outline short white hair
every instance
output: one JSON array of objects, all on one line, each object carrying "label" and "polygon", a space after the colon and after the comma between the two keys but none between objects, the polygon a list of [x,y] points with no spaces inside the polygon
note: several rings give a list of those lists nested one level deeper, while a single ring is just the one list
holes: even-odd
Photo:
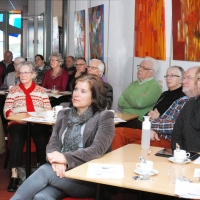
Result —
[{"label": "short white hair", "polygon": [[98,68],[102,73],[103,75],[105,67],[105,66],[103,62],[101,60],[97,59],[92,59],[91,61],[90,59],[89,65],[90,67],[90,63],[93,61],[97,61],[98,63]]},{"label": "short white hair", "polygon": [[158,71],[160,67],[158,62],[153,58],[149,56],[146,56],[144,59],[144,60],[149,61],[151,61],[153,70],[154,70],[155,74],[154,76],[156,76],[156,74]]},{"label": "short white hair", "polygon": [[20,63],[25,61],[25,58],[21,57],[17,57],[14,59],[14,63],[15,61],[19,61]]}]

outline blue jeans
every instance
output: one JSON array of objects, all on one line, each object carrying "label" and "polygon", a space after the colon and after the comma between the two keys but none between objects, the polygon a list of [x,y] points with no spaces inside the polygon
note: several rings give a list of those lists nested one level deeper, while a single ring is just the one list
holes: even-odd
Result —
[{"label": "blue jeans", "polygon": [[11,199],[12,200],[50,200],[61,199],[65,196],[80,197],[78,198],[85,197],[93,197],[95,196],[96,188],[96,184],[94,183],[77,180],[68,178],[62,178],[58,177],[54,171],[52,169],[51,165],[48,163],[43,165],[37,170],[27,179],[23,182],[23,184],[19,187],[17,191]]}]

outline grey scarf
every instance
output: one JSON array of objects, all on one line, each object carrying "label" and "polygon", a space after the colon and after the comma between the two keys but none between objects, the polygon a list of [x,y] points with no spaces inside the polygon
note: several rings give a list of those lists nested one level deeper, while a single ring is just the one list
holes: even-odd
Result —
[{"label": "grey scarf", "polygon": [[78,145],[82,139],[81,132],[81,126],[90,119],[93,114],[91,106],[90,106],[80,115],[78,115],[76,108],[72,107],[69,114],[69,119],[67,123],[67,130],[65,133],[63,143],[62,152],[72,151],[72,152],[77,150],[78,149]]}]

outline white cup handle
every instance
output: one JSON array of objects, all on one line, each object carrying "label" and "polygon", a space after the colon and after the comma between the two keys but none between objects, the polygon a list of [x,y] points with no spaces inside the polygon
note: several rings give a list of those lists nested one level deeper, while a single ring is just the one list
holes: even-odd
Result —
[{"label": "white cup handle", "polygon": [[137,169],[140,168],[140,163],[136,163],[136,167]]},{"label": "white cup handle", "polygon": [[190,153],[188,151],[186,154],[187,159],[189,156],[190,158]]}]

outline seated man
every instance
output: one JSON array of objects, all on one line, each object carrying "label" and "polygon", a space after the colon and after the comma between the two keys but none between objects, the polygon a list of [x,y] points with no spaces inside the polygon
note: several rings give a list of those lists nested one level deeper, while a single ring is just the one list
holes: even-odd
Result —
[{"label": "seated man", "polygon": [[189,76],[185,77],[185,81],[189,84],[195,83],[195,87],[196,89],[194,98],[190,98],[190,100],[186,103],[184,107],[181,111],[180,114],[177,119],[172,132],[172,149],[176,149],[176,143],[178,143],[179,144],[181,149],[183,149],[187,151],[193,151],[200,152],[200,100],[200,72],[200,68],[197,69],[195,77],[193,76]]},{"label": "seated man", "polygon": [[118,102],[118,106],[122,109],[122,113],[138,114],[139,116],[138,121],[136,120],[129,122],[131,123],[126,123],[127,128],[128,127],[135,128],[140,128],[141,130],[141,123],[143,120],[143,116],[148,112],[153,109],[153,107],[155,104],[161,93],[161,88],[158,83],[155,79],[156,74],[159,69],[159,65],[156,60],[150,57],[145,57],[143,61],[138,65],[138,69],[137,76],[138,80],[131,83],[125,90],[119,98]]},{"label": "seated man", "polygon": [[[68,73],[69,76],[68,81],[69,82],[74,78],[76,71],[76,67],[74,66],[75,62],[75,58],[72,56],[67,56],[65,60],[65,64],[64,68]],[[70,90],[69,85],[69,83],[66,90],[68,91]]]},{"label": "seated man", "polygon": [[80,76],[84,74],[87,74],[87,63],[85,59],[86,58],[81,57],[79,58],[77,58],[75,62],[76,71],[75,72],[74,76],[69,82],[67,88],[68,91],[73,91],[73,90],[75,83],[76,79]]},{"label": "seated man", "polygon": [[[90,60],[88,68],[88,72],[86,73],[90,74],[94,74],[102,78],[103,72],[104,74],[104,69],[105,65],[104,64],[101,60],[97,59],[93,59],[91,60]],[[107,91],[107,100],[108,102],[107,109],[110,109],[112,105],[113,99],[113,89],[111,85],[110,84],[103,81],[104,86]]]},{"label": "seated man", "polygon": [[10,72],[5,76],[3,86],[2,84],[1,89],[7,89],[10,87],[8,86],[13,86],[19,84],[20,82],[19,75],[17,70],[18,66],[20,63],[25,61],[26,60],[22,57],[16,57],[14,60],[14,66],[15,70],[14,72]]},{"label": "seated man", "polygon": [[[151,146],[156,146],[168,148],[171,148],[171,134],[173,130],[173,127],[178,116],[180,112],[180,111],[188,100],[189,98],[194,97],[196,96],[197,92],[197,91],[193,80],[198,67],[193,67],[188,69],[184,75],[183,82],[183,92],[188,96],[185,96],[175,101],[165,113],[160,117],[151,121]],[[116,134],[114,139],[113,142],[113,149],[116,149],[127,144],[132,143],[136,143],[140,144],[141,140],[141,135],[142,131],[141,130],[128,128],[122,127],[124,128],[116,128],[115,134]]]}]

